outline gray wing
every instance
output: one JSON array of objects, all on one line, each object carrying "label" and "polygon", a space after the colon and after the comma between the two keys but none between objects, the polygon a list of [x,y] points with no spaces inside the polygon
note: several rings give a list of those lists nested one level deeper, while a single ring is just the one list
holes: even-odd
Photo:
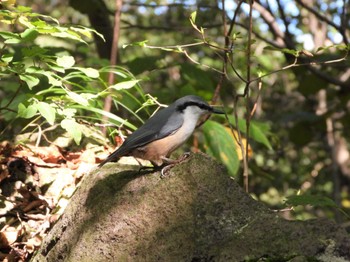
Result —
[{"label": "gray wing", "polygon": [[118,161],[119,158],[127,154],[134,149],[145,145],[153,141],[161,139],[175,132],[182,126],[183,122],[183,115],[175,110],[173,106],[168,107],[160,110],[143,124],[141,127],[131,134],[117,150],[112,153],[109,157],[98,165],[101,166],[108,162],[113,162]]}]

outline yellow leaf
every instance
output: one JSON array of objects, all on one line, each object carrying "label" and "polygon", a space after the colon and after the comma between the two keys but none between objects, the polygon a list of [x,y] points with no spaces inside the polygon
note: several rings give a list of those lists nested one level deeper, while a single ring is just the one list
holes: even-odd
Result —
[{"label": "yellow leaf", "polygon": [[[239,144],[238,143],[237,138],[238,140],[238,132],[236,130],[230,131],[232,130],[228,127],[225,127],[225,130],[229,133],[232,138],[234,142],[236,147],[236,151],[238,156],[238,159],[241,160],[243,159],[242,154],[242,152]],[[253,155],[253,151],[249,144],[248,146],[248,157],[251,157]],[[246,138],[242,137],[242,141],[244,149],[245,151],[246,149]]]},{"label": "yellow leaf", "polygon": [[346,208],[350,208],[350,200],[347,199],[343,199],[341,203],[342,205],[342,207]]}]

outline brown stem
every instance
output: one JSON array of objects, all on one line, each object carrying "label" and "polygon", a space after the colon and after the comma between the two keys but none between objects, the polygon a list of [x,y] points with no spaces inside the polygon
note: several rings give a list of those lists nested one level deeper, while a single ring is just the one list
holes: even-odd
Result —
[{"label": "brown stem", "polygon": [[243,173],[244,185],[245,191],[248,192],[249,191],[248,160],[248,148],[249,142],[250,120],[250,116],[249,112],[251,111],[250,108],[249,102],[250,98],[250,91],[249,93],[251,74],[251,48],[252,26],[252,12],[254,0],[250,0],[249,5],[250,9],[249,10],[249,27],[248,36],[247,57],[247,81],[244,93],[246,101],[246,115],[247,113],[246,120],[246,142],[245,149],[241,146],[242,152],[244,169]]},{"label": "brown stem", "polygon": [[4,107],[0,107],[0,111],[3,110],[7,110],[12,112],[17,113],[15,110],[8,108],[10,105],[14,100],[17,96],[19,92],[22,85],[21,82],[22,82],[20,79],[20,83],[15,93],[11,99],[9,101]]},{"label": "brown stem", "polygon": [[[110,60],[110,64],[112,67],[116,65],[117,60],[118,48],[118,44],[120,32],[120,23],[121,11],[123,3],[123,0],[116,0],[116,9],[114,18],[114,25],[113,40],[111,54]],[[111,111],[112,103],[112,98],[109,94],[105,99],[104,111],[110,112]],[[113,72],[110,72],[108,78],[108,82],[109,86],[114,84],[115,76]],[[102,131],[105,135],[106,133],[106,127],[103,127]],[[107,120],[107,116],[106,118],[104,115],[103,120]]]}]

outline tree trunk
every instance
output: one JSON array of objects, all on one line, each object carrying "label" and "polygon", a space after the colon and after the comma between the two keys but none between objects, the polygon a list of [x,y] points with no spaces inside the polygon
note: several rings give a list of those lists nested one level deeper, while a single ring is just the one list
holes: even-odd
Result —
[{"label": "tree trunk", "polygon": [[261,203],[254,200],[241,189],[239,185],[228,176],[226,170],[214,160],[204,154],[194,154],[186,161],[171,169],[170,174],[161,180],[159,173],[138,173],[138,167],[115,164],[110,164],[87,175],[72,199],[64,214],[47,236],[41,248],[31,261],[186,261],[255,261],[262,259],[277,261],[288,261],[294,258],[298,261],[309,259],[340,261],[350,259],[350,238],[346,231],[328,219],[319,219],[304,221],[287,221],[271,211]]}]

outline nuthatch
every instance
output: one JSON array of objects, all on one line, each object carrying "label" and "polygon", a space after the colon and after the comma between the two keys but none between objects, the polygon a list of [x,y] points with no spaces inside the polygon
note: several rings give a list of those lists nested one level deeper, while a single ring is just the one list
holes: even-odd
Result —
[{"label": "nuthatch", "polygon": [[165,163],[171,164],[175,161],[169,158],[171,153],[185,142],[193,132],[196,127],[198,119],[203,115],[213,113],[224,114],[224,112],[214,108],[197,96],[192,95],[188,95],[177,100],[166,108],[160,110],[150,118],[138,129],[129,136],[120,147],[109,156],[104,161],[99,164],[99,168],[108,162],[117,162],[121,156],[131,156],[151,161],[154,166],[159,166]]}]

